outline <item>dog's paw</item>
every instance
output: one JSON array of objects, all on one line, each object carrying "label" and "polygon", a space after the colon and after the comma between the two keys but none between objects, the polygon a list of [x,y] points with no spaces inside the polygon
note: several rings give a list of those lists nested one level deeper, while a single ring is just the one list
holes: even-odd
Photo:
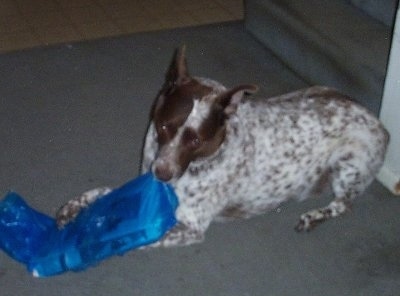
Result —
[{"label": "dog's paw", "polygon": [[105,195],[109,193],[112,189],[105,187],[103,188],[98,188],[88,191],[84,193],[80,196],[73,199],[69,201],[57,211],[56,216],[56,221],[58,228],[62,228],[66,225],[71,222],[77,217],[81,210],[87,207],[95,201]]},{"label": "dog's paw", "polygon": [[304,231],[309,231],[311,230],[321,223],[331,218],[337,217],[352,209],[351,208],[351,204],[350,202],[338,199],[331,202],[327,207],[316,209],[311,210],[305,213],[300,216],[300,220],[295,228],[295,230],[299,232]]},{"label": "dog's paw", "polygon": [[316,227],[318,225],[326,220],[329,216],[325,211],[320,209],[315,209],[317,210],[312,210],[301,215],[298,223],[295,228],[296,232],[310,231]]},{"label": "dog's paw", "polygon": [[63,228],[69,223],[73,221],[82,209],[83,208],[81,204],[80,204],[78,200],[70,200],[56,212],[56,222],[59,229]]}]

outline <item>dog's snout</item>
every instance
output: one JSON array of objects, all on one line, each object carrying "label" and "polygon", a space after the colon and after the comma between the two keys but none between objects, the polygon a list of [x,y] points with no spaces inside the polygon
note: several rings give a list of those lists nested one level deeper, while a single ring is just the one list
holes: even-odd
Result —
[{"label": "dog's snout", "polygon": [[173,173],[169,166],[165,163],[163,163],[155,166],[154,171],[155,176],[160,180],[165,182],[170,181],[173,177],[174,174]]}]

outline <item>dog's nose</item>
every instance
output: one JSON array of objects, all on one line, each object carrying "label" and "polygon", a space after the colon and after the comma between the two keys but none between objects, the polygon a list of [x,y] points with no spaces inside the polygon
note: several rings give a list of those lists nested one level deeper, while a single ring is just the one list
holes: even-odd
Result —
[{"label": "dog's nose", "polygon": [[172,179],[173,177],[173,173],[168,166],[168,165],[163,164],[161,165],[157,165],[154,170],[154,173],[157,178],[162,181],[166,182]]}]

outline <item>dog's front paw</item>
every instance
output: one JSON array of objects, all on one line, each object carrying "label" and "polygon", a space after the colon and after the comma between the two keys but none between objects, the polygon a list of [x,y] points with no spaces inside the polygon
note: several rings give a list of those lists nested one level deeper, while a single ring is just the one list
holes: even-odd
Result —
[{"label": "dog's front paw", "polygon": [[69,223],[73,221],[82,209],[83,208],[79,202],[80,201],[74,200],[70,200],[56,212],[56,221],[58,228],[62,228]]},{"label": "dog's front paw", "polygon": [[112,189],[105,187],[103,188],[98,188],[88,191],[84,193],[80,196],[73,199],[69,201],[57,211],[56,216],[56,221],[58,228],[62,228],[66,225],[71,222],[77,217],[81,210],[87,207],[95,201],[105,195],[109,193]]}]

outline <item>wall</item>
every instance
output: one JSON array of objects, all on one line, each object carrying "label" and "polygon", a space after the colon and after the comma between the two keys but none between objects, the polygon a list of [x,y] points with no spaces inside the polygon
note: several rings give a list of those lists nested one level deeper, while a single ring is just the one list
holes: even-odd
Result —
[{"label": "wall", "polygon": [[389,59],[389,63],[387,72],[380,115],[381,120],[391,134],[391,139],[383,168],[377,178],[390,190],[394,193],[400,195],[400,18],[399,7],[397,14],[395,26],[393,35],[392,46]]},{"label": "wall", "polygon": [[393,25],[395,16],[396,8],[398,4],[398,0],[348,0],[351,4],[359,8],[372,17],[390,27]]}]

